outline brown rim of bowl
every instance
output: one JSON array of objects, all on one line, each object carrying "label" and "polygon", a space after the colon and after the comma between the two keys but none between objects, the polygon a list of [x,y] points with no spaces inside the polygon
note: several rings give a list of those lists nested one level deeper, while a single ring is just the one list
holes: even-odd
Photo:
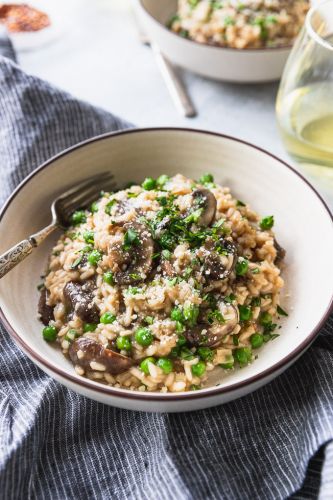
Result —
[{"label": "brown rim of bowl", "polygon": [[[162,394],[157,392],[143,393],[106,386],[82,377],[71,375],[65,371],[46,360],[27,345],[10,324],[0,305],[0,319],[3,323],[14,340],[30,357],[52,372],[70,382],[99,393],[121,398],[145,401],[171,401],[190,400],[221,395],[240,389],[257,382],[262,381],[296,359],[314,340],[320,329],[328,318],[333,308],[333,291],[332,297],[324,314],[316,326],[296,349],[268,369],[241,382],[234,383],[227,387],[204,388],[195,392],[173,393]],[[0,212],[0,223],[10,204],[23,187],[36,175],[50,165],[56,160],[84,146],[110,137],[129,134],[136,134],[148,132],[185,132],[209,135],[226,139],[246,145],[259,151],[276,160],[282,165],[290,170],[309,186],[324,207],[333,225],[333,217],[326,203],[316,190],[298,171],[282,160],[260,147],[238,138],[206,130],[177,127],[154,127],[150,128],[129,129],[100,135],[77,144],[65,150],[54,156],[32,172],[20,183],[4,204]]]},{"label": "brown rim of bowl", "polygon": [[143,5],[141,0],[136,0],[144,13],[146,15],[158,25],[171,34],[187,42],[195,44],[200,46],[214,48],[219,50],[222,49],[230,51],[252,53],[250,52],[270,51],[287,50],[291,50],[294,44],[295,38],[293,43],[286,45],[275,47],[263,47],[244,49],[240,49],[232,47],[215,45],[204,42],[199,42],[190,38],[185,38],[170,29],[165,25],[161,22],[156,19]]}]

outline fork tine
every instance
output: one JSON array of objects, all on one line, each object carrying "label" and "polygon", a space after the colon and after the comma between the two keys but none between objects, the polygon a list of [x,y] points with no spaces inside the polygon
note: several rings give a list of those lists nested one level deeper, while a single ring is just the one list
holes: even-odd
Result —
[{"label": "fork tine", "polygon": [[81,193],[85,189],[92,186],[99,184],[102,182],[106,182],[114,178],[113,174],[108,172],[104,172],[104,173],[88,178],[81,182],[75,186],[69,189],[57,198],[57,201],[61,201],[64,202],[68,199],[72,200],[75,196],[76,193]]},{"label": "fork tine", "polygon": [[106,182],[96,184],[92,186],[87,187],[82,191],[81,191],[74,197],[70,197],[65,200],[60,200],[63,205],[63,210],[68,213],[73,211],[78,208],[83,207],[87,205],[98,198],[99,192],[103,186],[107,191],[111,188],[115,188],[116,184],[111,180],[105,183]]}]

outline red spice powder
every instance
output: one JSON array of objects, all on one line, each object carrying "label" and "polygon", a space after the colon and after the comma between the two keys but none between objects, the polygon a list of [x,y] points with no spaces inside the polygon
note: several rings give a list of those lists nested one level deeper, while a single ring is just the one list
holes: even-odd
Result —
[{"label": "red spice powder", "polygon": [[4,24],[9,32],[25,32],[38,31],[50,25],[50,20],[47,14],[36,9],[26,4],[0,4],[0,22]]}]

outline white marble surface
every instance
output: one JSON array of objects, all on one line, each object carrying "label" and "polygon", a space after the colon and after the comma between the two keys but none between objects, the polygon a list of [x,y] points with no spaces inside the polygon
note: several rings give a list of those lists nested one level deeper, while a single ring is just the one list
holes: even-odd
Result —
[{"label": "white marble surface", "polygon": [[19,61],[24,69],[47,80],[79,97],[113,112],[140,126],[154,126],[165,125],[201,128],[217,131],[236,136],[254,143],[291,162],[284,150],[277,131],[274,108],[277,89],[277,83],[254,85],[237,85],[210,81],[184,72],[182,74],[198,112],[198,117],[189,119],[181,117],[174,107],[154,60],[151,49],[140,44],[130,8],[130,0],[44,0],[43,5],[60,13],[63,7],[64,13],[61,19],[56,19],[63,34],[52,42],[32,51],[20,52]]}]

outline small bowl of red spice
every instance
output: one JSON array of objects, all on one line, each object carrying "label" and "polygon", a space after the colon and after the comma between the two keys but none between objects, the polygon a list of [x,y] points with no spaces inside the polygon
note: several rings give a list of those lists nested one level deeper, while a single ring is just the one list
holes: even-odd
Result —
[{"label": "small bowl of red spice", "polygon": [[59,0],[50,0],[46,2],[42,0],[32,0],[32,4],[13,0],[9,2],[0,2],[0,25],[4,26],[14,46],[15,52],[34,50],[59,39],[64,32],[67,21],[73,18],[73,9],[77,9],[78,3],[74,0],[68,2],[59,2]]},{"label": "small bowl of red spice", "polygon": [[34,7],[24,3],[20,4],[16,3],[4,3],[0,5],[0,22],[4,24],[9,33],[35,32],[41,30],[50,26],[51,22],[47,13],[41,11]]}]

